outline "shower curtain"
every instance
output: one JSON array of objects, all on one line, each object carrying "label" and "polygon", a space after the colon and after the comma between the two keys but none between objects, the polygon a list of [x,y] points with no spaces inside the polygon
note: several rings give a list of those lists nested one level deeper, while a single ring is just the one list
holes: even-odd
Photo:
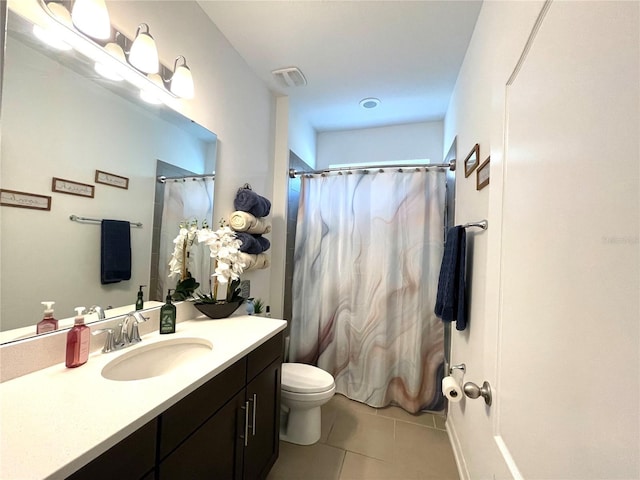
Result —
[{"label": "shower curtain", "polygon": [[443,374],[444,352],[443,323],[433,315],[439,271],[443,250],[446,180],[446,172],[421,169],[417,171],[384,170],[373,173],[333,174],[321,176],[305,176],[302,180],[295,246],[290,355],[293,361],[316,365],[334,375],[337,392],[374,407],[395,404],[412,413],[422,410],[440,411],[443,406],[440,384]]},{"label": "shower curtain", "polygon": [[[175,288],[177,280],[168,278],[169,271],[168,264],[174,248],[173,241],[178,234],[180,223],[193,219],[197,220],[200,228],[204,219],[212,229],[217,227],[212,223],[214,182],[212,179],[199,179],[195,180],[190,179],[185,181],[168,181],[165,185],[160,236],[160,247],[158,265],[158,290],[155,298],[164,299],[169,288]],[[190,255],[189,270],[192,275],[200,284],[198,291],[209,292],[209,281],[211,273],[211,259],[209,253],[209,248],[203,245],[195,245],[191,248]]]}]

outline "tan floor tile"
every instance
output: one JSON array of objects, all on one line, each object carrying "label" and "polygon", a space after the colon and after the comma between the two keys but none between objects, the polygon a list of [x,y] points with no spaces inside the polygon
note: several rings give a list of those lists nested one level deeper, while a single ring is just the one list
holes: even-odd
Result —
[{"label": "tan floor tile", "polygon": [[419,471],[412,471],[404,466],[386,462],[347,451],[340,476],[340,480],[420,480],[421,478]]},{"label": "tan floor tile", "polygon": [[372,415],[376,415],[377,409],[360,402],[352,400],[341,394],[335,394],[332,398],[328,403],[331,407],[341,411],[348,411],[356,413],[364,413]]},{"label": "tan floor tile", "polygon": [[389,448],[393,445],[394,433],[394,420],[373,415],[361,413],[357,414],[349,411],[338,411],[335,422],[327,440],[327,444],[346,450],[382,460],[391,461],[393,457],[393,448]]},{"label": "tan floor tile", "polygon": [[329,435],[334,425],[337,414],[337,410],[332,406],[328,404],[326,404],[321,407],[321,432],[320,443],[326,443]]},{"label": "tan floor tile", "polygon": [[394,463],[418,470],[422,473],[425,478],[442,480],[459,479],[456,466],[447,433],[443,431],[403,422],[397,422],[394,446]]},{"label": "tan floor tile", "polygon": [[446,416],[434,415],[435,425],[437,429],[446,430]]},{"label": "tan floor tile", "polygon": [[268,476],[266,480],[338,480],[345,455],[345,451],[319,443],[309,446],[296,445],[280,441],[280,455]]},{"label": "tan floor tile", "polygon": [[383,408],[377,409],[377,415],[411,423],[414,423],[426,426],[431,428],[435,428],[434,415],[429,413],[412,414],[395,405]]}]

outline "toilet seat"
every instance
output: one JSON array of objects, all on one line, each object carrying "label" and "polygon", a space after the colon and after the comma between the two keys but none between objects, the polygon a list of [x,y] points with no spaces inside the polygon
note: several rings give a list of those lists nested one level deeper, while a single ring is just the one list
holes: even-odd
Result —
[{"label": "toilet seat", "polygon": [[310,365],[298,363],[282,363],[282,369],[281,380],[282,390],[294,393],[308,394],[324,392],[332,389],[335,385],[332,375],[325,371],[317,367]]}]

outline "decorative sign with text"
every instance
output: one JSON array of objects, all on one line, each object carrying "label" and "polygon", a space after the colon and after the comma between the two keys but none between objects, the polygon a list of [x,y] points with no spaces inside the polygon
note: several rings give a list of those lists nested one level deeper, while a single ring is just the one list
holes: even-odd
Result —
[{"label": "decorative sign with text", "polygon": [[51,197],[23,192],[4,189],[0,189],[0,205],[13,207],[33,209],[49,211],[51,208]]},{"label": "decorative sign with text", "polygon": [[61,193],[92,198],[94,197],[94,193],[95,187],[92,185],[77,182],[54,177],[52,181],[52,191]]},{"label": "decorative sign with text", "polygon": [[114,174],[98,170],[96,170],[95,177],[95,182],[98,183],[124,189],[128,189],[129,179],[126,177],[119,176]]}]

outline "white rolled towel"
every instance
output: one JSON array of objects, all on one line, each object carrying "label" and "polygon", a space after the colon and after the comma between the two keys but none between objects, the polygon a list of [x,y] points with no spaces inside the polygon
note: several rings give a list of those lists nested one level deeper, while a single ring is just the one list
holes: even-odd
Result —
[{"label": "white rolled towel", "polygon": [[271,223],[263,218],[258,218],[247,212],[241,211],[235,211],[230,215],[229,222],[231,228],[236,231],[241,232],[245,232],[253,234],[263,234],[271,232]]},{"label": "white rolled towel", "polygon": [[239,253],[240,261],[244,263],[245,265],[244,271],[258,269],[264,269],[270,267],[270,255],[265,253],[255,254],[249,254],[243,252]]}]

